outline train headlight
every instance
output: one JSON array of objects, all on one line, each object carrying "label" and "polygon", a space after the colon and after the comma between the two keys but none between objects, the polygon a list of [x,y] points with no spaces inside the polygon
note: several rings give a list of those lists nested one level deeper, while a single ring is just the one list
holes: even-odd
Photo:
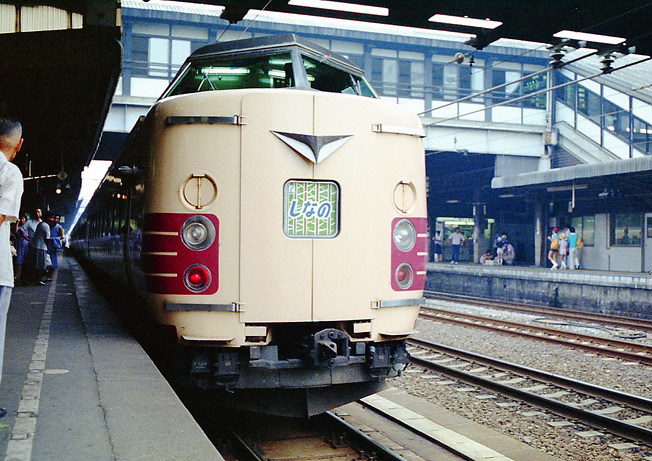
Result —
[{"label": "train headlight", "polygon": [[184,274],[184,283],[188,289],[194,292],[201,292],[207,289],[211,282],[211,274],[209,270],[206,266],[199,264],[188,266]]},{"label": "train headlight", "polygon": [[415,227],[410,220],[404,219],[399,221],[394,228],[393,235],[394,242],[398,249],[404,252],[407,252],[413,249],[415,245],[417,236]]},{"label": "train headlight", "polygon": [[397,269],[395,275],[396,281],[400,288],[405,289],[409,288],[412,284],[414,280],[414,273],[413,269],[410,264],[406,263],[402,263]]},{"label": "train headlight", "polygon": [[181,232],[181,236],[184,243],[190,249],[199,251],[204,250],[212,245],[216,237],[216,232],[214,224],[207,218],[201,215],[197,215],[189,218],[183,224]]}]

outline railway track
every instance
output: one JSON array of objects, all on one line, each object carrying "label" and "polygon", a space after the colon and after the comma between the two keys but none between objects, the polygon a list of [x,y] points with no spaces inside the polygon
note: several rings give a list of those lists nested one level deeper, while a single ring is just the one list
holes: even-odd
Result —
[{"label": "railway track", "polygon": [[[518,336],[523,336],[538,340],[579,348],[595,353],[652,366],[652,347],[632,341],[589,335],[553,328],[515,322],[480,315],[464,313],[439,307],[424,305],[421,309],[420,317],[427,319],[452,323],[480,328]],[[492,305],[496,309],[496,302]]]},{"label": "railway track", "polygon": [[578,421],[586,425],[652,448],[652,430],[649,423],[652,422],[652,400],[601,387],[526,367],[415,338],[409,341],[416,348],[411,351],[411,363],[473,385],[483,389],[488,389],[500,395],[526,402],[573,421]]},{"label": "railway track", "polygon": [[311,459],[330,460],[399,461],[406,461],[403,457],[367,435],[332,412],[328,412],[308,422],[297,420],[275,419],[272,424],[262,424],[239,427],[231,432],[228,450],[231,454],[227,459],[242,461],[303,460]]},{"label": "railway track", "polygon": [[458,295],[431,291],[425,291],[424,293],[427,298],[433,301],[460,302],[470,305],[495,309],[500,305],[500,310],[504,311],[545,316],[554,316],[555,318],[568,320],[571,325],[574,322],[579,322],[583,324],[587,322],[595,322],[603,326],[613,328],[616,334],[621,330],[626,332],[634,329],[648,333],[652,333],[652,320],[642,319],[579,311],[543,306],[538,306],[512,302],[492,300],[462,295]]},{"label": "railway track", "polygon": [[227,427],[216,422],[224,420],[213,414],[208,420],[200,421],[207,434],[216,444],[227,461],[319,460],[394,461],[455,461],[481,458],[503,460],[509,459],[496,451],[442,426],[380,395],[373,395],[308,420],[283,418],[237,415]]}]

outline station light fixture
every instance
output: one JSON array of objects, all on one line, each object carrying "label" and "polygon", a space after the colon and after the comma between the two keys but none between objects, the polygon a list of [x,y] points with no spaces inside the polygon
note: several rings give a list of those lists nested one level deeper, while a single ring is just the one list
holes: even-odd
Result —
[{"label": "station light fixture", "polygon": [[547,187],[547,192],[555,192],[568,191],[586,189],[588,188],[588,184],[573,184],[575,185],[559,186],[551,186]]},{"label": "station light fixture", "polygon": [[379,16],[389,16],[389,8],[364,5],[359,4],[325,0],[289,0],[288,5],[330,10]]},{"label": "station light fixture", "polygon": [[554,34],[553,37],[557,38],[574,40],[586,42],[597,43],[601,43],[609,45],[618,45],[623,43],[627,40],[625,38],[602,35],[567,30],[563,30]]},{"label": "station light fixture", "polygon": [[482,19],[470,18],[467,16],[462,17],[442,14],[436,14],[429,18],[429,21],[438,23],[470,27],[493,30],[503,24],[502,22],[488,19]]}]

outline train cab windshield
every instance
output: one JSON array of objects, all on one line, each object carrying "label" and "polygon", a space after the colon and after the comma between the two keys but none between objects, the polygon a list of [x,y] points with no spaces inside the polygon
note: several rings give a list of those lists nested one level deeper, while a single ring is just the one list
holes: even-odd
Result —
[{"label": "train cab windshield", "polygon": [[301,53],[295,54],[290,50],[269,54],[217,57],[190,62],[175,80],[163,97],[206,91],[215,91],[235,89],[270,88],[298,88],[345,94],[351,94],[375,98],[375,94],[363,77],[331,63],[328,56],[314,57]]}]

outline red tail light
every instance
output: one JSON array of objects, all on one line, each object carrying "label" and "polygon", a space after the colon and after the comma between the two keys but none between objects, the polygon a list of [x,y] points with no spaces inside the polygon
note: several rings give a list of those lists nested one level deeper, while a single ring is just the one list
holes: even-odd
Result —
[{"label": "red tail light", "polygon": [[403,263],[397,268],[395,276],[396,277],[396,281],[400,288],[405,289],[409,288],[412,284],[414,280],[414,272],[411,266],[407,263]]},{"label": "red tail light", "polygon": [[195,264],[187,268],[184,274],[184,282],[188,289],[194,292],[200,292],[205,290],[210,285],[211,279],[211,274],[206,266],[199,264]]},{"label": "red tail light", "polygon": [[427,217],[413,217],[405,218],[397,217],[392,220],[391,275],[391,286],[395,291],[412,290],[423,290],[425,284],[428,237],[427,230]]}]

